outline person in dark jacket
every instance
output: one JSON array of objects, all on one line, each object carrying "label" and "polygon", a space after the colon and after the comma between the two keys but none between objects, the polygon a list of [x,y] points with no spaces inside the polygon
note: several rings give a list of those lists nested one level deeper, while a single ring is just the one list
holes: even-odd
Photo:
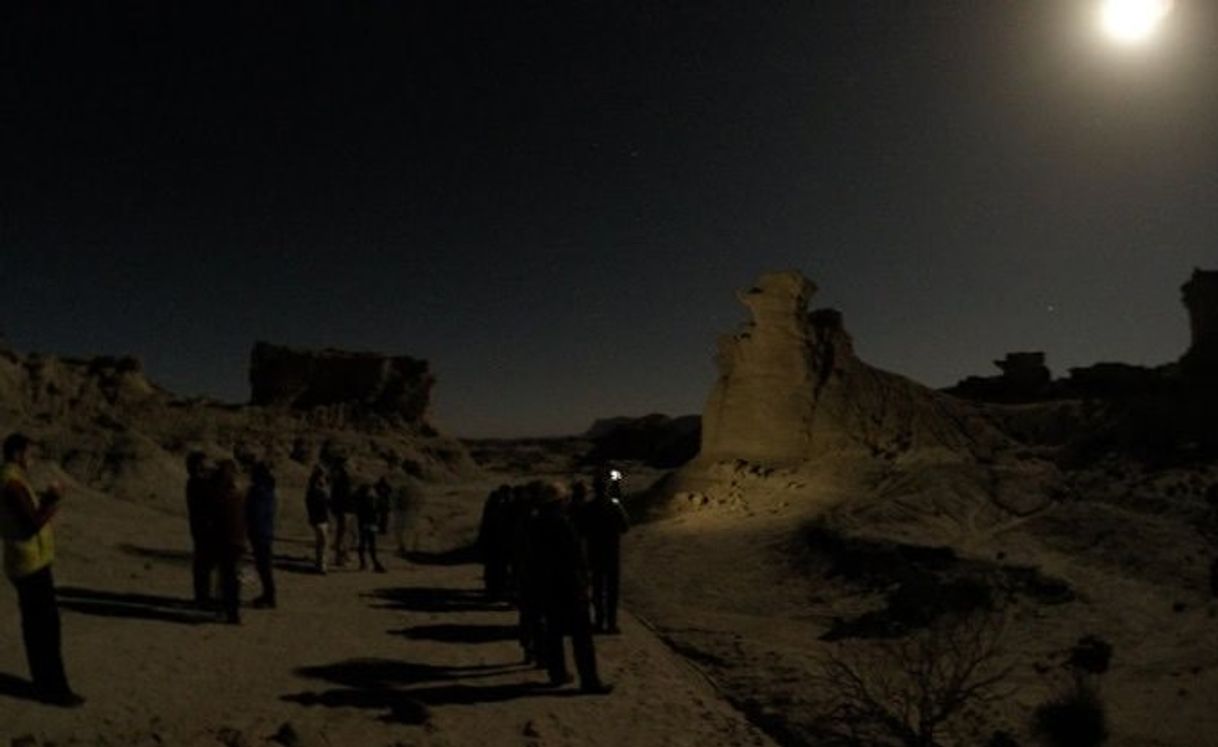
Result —
[{"label": "person in dark jacket", "polygon": [[594,498],[579,511],[580,527],[586,542],[588,566],[590,570],[595,631],[618,634],[617,615],[620,585],[621,537],[629,528],[629,519],[620,499],[620,489],[612,471],[599,476],[594,482]]},{"label": "person in dark jacket", "polygon": [[327,571],[326,554],[328,539],[328,525],[330,512],[329,503],[329,487],[324,470],[320,465],[316,465],[311,473],[306,490],[305,498],[307,517],[315,536],[315,571],[324,576]]},{"label": "person in dark jacket", "polygon": [[595,651],[588,614],[587,577],[578,534],[567,512],[570,495],[566,485],[559,483],[543,484],[539,505],[531,526],[525,573],[536,584],[545,628],[545,659],[552,686],[560,686],[571,681],[565,662],[564,637],[570,635],[582,692],[590,694],[607,694],[613,689],[598,676]]},{"label": "person in dark jacket", "polygon": [[355,492],[353,502],[359,533],[358,554],[360,566],[360,570],[365,570],[367,566],[367,560],[371,560],[375,572],[383,574],[386,570],[377,557],[376,548],[377,527],[376,494],[373,486],[364,483]]},{"label": "person in dark jacket", "polygon": [[500,486],[489,494],[484,504],[477,543],[480,555],[484,566],[484,588],[487,596],[493,599],[503,598],[507,591],[507,579],[508,555],[510,551],[510,541],[512,527],[511,502],[512,489],[506,484]]},{"label": "person in dark jacket", "polygon": [[214,536],[215,508],[213,504],[212,476],[206,455],[198,450],[189,454],[186,460],[188,478],[185,490],[190,532],[193,545],[193,586],[194,600],[197,606],[206,609],[212,607],[212,581],[217,562],[216,550],[211,541]]},{"label": "person in dark jacket", "polygon": [[535,556],[532,552],[533,532],[542,485],[538,480],[526,485],[512,486],[506,499],[503,524],[509,541],[507,582],[510,591],[514,593],[519,614],[519,639],[525,664],[531,663],[545,669],[545,631],[541,600],[542,592],[540,583],[541,573],[529,567]]},{"label": "person in dark jacket", "polygon": [[352,487],[350,477],[345,460],[340,460],[332,467],[330,481],[330,509],[334,518],[335,531],[333,548],[335,555],[335,566],[344,566],[348,558],[348,553],[346,541],[348,516],[352,511]]},{"label": "person in dark jacket", "polygon": [[240,624],[240,582],[238,573],[241,559],[245,552],[247,535],[245,521],[244,496],[237,485],[238,467],[234,460],[229,459],[221,462],[214,473],[212,489],[216,520],[213,526],[215,533],[213,540],[220,576],[221,596],[224,619],[231,624]]},{"label": "person in dark jacket", "polygon": [[273,544],[277,506],[276,481],[267,462],[259,461],[253,466],[250,485],[245,504],[246,526],[257,572],[261,581],[262,593],[252,603],[254,607],[274,609],[277,604],[276,590],[273,574]]}]

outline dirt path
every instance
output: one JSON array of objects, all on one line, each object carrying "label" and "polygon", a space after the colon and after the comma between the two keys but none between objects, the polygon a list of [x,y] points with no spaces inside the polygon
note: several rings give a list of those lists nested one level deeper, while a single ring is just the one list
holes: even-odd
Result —
[{"label": "dirt path", "polygon": [[242,627],[215,624],[186,605],[188,558],[182,544],[149,542],[149,537],[181,534],[174,518],[137,513],[141,521],[113,521],[105,537],[68,536],[57,572],[62,598],[66,658],[73,685],[89,698],[86,707],[71,712],[48,708],[23,697],[24,664],[14,594],[6,583],[0,599],[0,744],[29,734],[32,745],[263,745],[287,723],[298,738],[290,744],[311,745],[769,745],[769,740],[724,702],[702,677],[628,614],[620,637],[597,638],[601,671],[617,688],[607,697],[582,696],[574,689],[543,689],[544,673],[521,665],[512,609],[487,604],[479,593],[479,567],[390,560],[387,575],[338,570],[323,578],[306,572],[303,538],[280,542],[280,608],[274,611],[246,610]]}]

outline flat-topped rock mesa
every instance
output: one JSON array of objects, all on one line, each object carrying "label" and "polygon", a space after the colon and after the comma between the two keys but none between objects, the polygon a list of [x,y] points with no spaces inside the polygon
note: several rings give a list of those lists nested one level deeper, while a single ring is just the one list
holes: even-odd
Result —
[{"label": "flat-topped rock mesa", "polygon": [[742,331],[720,338],[717,360],[720,374],[705,407],[700,462],[738,459],[765,465],[794,465],[830,451],[855,451],[892,460],[911,453],[986,457],[1005,442],[1002,436],[978,417],[967,404],[901,377],[872,367],[856,357],[850,335],[845,330],[840,313],[832,309],[806,310],[816,286],[795,271],[762,274],[754,286],[737,294],[752,316]]},{"label": "flat-topped rock mesa", "polygon": [[252,405],[304,410],[332,406],[353,406],[378,415],[410,424],[425,424],[435,378],[430,372],[428,362],[407,356],[394,356],[327,349],[318,351],[302,350],[259,342],[253,348],[249,373]]}]

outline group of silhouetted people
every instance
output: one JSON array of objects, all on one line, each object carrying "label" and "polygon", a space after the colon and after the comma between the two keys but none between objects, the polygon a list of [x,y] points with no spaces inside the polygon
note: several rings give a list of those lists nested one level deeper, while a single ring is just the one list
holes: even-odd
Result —
[{"label": "group of silhouetted people", "polygon": [[[245,552],[247,540],[262,587],[262,594],[251,603],[255,608],[276,608],[277,600],[273,569],[273,545],[277,510],[276,481],[269,465],[260,460],[249,466],[249,490],[238,489],[240,469],[236,460],[226,459],[213,466],[201,451],[188,455],[186,495],[191,534],[194,544],[194,592],[196,604],[204,608],[215,608],[211,593],[213,576],[218,570],[220,591],[219,602],[225,621],[240,623],[240,592],[239,563]],[[391,512],[396,514],[395,529],[399,553],[405,556],[406,517],[418,496],[414,488],[408,481],[395,489],[384,476],[375,483],[354,484],[345,459],[335,459],[326,467],[318,463],[312,470],[305,491],[305,509],[315,537],[314,568],[319,575],[328,573],[328,550],[332,549],[335,567],[348,564],[351,544],[355,544],[361,571],[371,566],[378,574],[387,571],[377,555],[377,536],[388,532]],[[333,547],[328,549],[331,522],[334,526]]]},{"label": "group of silhouetted people", "polygon": [[[240,468],[234,459],[225,459],[213,465],[203,452],[192,452],[187,458],[186,500],[191,535],[194,547],[193,558],[194,601],[200,608],[220,611],[226,623],[240,624],[240,565],[248,543],[261,584],[261,594],[251,604],[257,608],[275,608],[277,604],[273,567],[273,546],[277,509],[276,480],[269,465],[259,460],[249,467],[249,488],[243,491],[239,486]],[[219,600],[213,597],[213,580],[217,574],[219,579]]]},{"label": "group of silhouetted people", "polygon": [[306,490],[306,509],[315,537],[314,565],[317,572],[324,575],[327,571],[327,549],[331,520],[334,527],[333,548],[334,566],[343,566],[348,563],[353,533],[360,570],[366,570],[370,562],[374,571],[382,574],[386,570],[377,555],[377,536],[389,534],[391,515],[393,519],[393,530],[399,556],[407,557],[406,533],[408,516],[416,507],[418,492],[410,481],[404,481],[394,487],[384,475],[374,483],[354,485],[345,460],[340,459],[331,464],[329,471],[319,463],[312,470]]},{"label": "group of silhouetted people", "polygon": [[557,686],[572,681],[565,664],[564,638],[570,636],[581,689],[590,693],[607,693],[611,689],[598,675],[592,632],[618,634],[617,616],[620,570],[620,538],[630,525],[621,503],[619,473],[605,469],[596,473],[590,500],[586,485],[536,481],[518,486],[502,485],[489,495],[484,506],[477,545],[484,563],[486,593],[493,599],[513,601],[519,610],[519,633],[525,661],[548,670],[551,684]]}]

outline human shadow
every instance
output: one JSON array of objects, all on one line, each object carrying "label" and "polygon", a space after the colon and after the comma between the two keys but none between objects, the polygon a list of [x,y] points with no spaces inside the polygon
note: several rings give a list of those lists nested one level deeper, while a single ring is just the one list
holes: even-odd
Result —
[{"label": "human shadow", "polygon": [[14,675],[4,673],[0,673],[0,696],[5,696],[20,700],[38,701],[32,682],[25,680]]},{"label": "human shadow", "polygon": [[[123,543],[118,546],[122,552],[141,558],[184,567],[192,566],[194,556],[191,551],[165,548],[152,548]],[[306,575],[316,575],[316,566],[312,557],[305,555],[295,555],[275,554],[272,560],[275,570]]]},{"label": "human shadow", "polygon": [[449,643],[476,644],[518,640],[519,636],[519,628],[515,625],[493,624],[435,624],[417,626],[401,630],[389,631],[394,635],[399,635],[412,640],[422,640]]},{"label": "human shadow", "polygon": [[418,565],[435,566],[452,566],[472,564],[478,562],[479,558],[478,548],[474,543],[444,551],[435,552],[423,551],[411,551],[406,553],[405,560]]},{"label": "human shadow", "polygon": [[105,591],[66,586],[57,589],[59,607],[78,613],[99,616],[138,619],[189,625],[195,625],[215,622],[214,614],[198,609],[191,600],[134,593]]},{"label": "human shadow", "polygon": [[376,608],[415,612],[464,612],[505,610],[510,609],[506,603],[489,599],[482,590],[439,587],[401,587],[376,590],[367,595],[381,602]]},{"label": "human shadow", "polygon": [[428,706],[503,701],[524,697],[574,695],[576,691],[551,689],[543,683],[515,683],[488,685],[466,684],[462,681],[498,676],[528,670],[523,664],[487,664],[456,666],[445,666],[381,659],[355,659],[327,665],[297,668],[295,674],[303,678],[320,680],[340,687],[317,691],[308,691],[281,696],[281,700],[302,705],[385,711],[380,720],[396,723],[421,724],[430,717]]},{"label": "human shadow", "polygon": [[[306,679],[321,680],[339,686],[329,690],[300,692],[280,697],[281,701],[309,706],[322,706],[328,708],[360,708],[370,710],[382,710],[382,720],[400,724],[420,724],[431,718],[427,703],[475,702],[474,693],[481,687],[473,687],[464,693],[465,701],[460,701],[459,696],[439,685],[413,691],[407,686],[438,682],[483,678],[512,673],[526,669],[520,664],[473,664],[460,667],[447,667],[386,659],[351,659],[344,662],[295,669],[295,674]],[[414,696],[418,691],[426,700]],[[488,691],[502,689],[488,686]],[[503,699],[505,694],[499,691],[498,697]]]},{"label": "human shadow", "polygon": [[318,692],[305,692],[281,696],[282,701],[294,703],[307,707],[320,706],[331,708],[355,708],[367,710],[385,711],[380,720],[389,723],[412,725],[422,725],[430,719],[430,712],[426,705],[393,688],[370,688],[368,689],[335,689]]}]

